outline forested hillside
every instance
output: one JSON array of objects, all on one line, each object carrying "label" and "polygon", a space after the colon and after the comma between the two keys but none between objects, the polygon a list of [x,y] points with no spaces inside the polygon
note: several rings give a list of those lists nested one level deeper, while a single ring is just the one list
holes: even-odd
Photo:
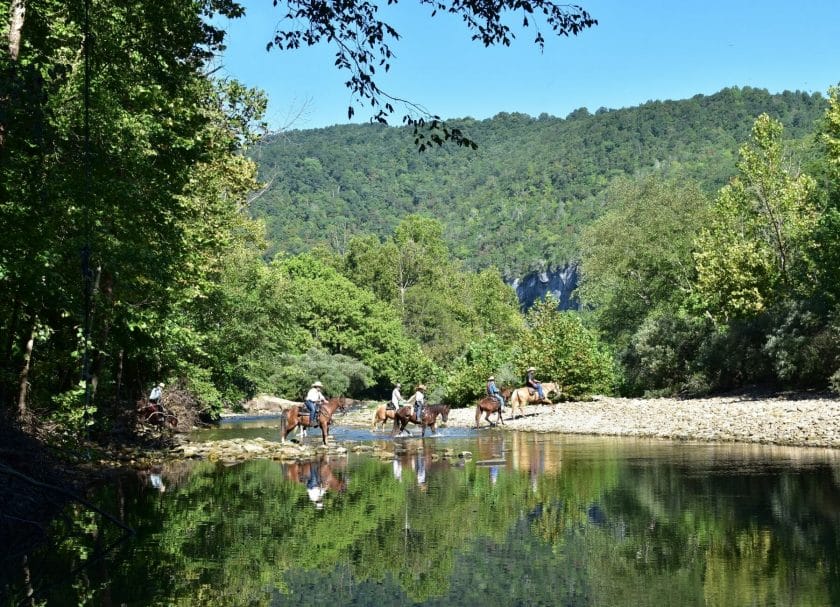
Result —
[{"label": "forested hillside", "polygon": [[710,96],[698,95],[689,100],[649,102],[639,107],[616,110],[600,109],[593,114],[582,108],[563,118],[504,113],[480,122],[468,118],[452,122],[480,144],[478,150],[448,146],[417,153],[409,129],[372,125],[346,125],[284,133],[268,139],[253,154],[267,189],[253,201],[252,212],[266,220],[271,245],[269,255],[279,251],[298,253],[323,244],[341,253],[352,235],[369,232],[383,238],[391,235],[401,218],[411,213],[428,214],[445,225],[445,238],[453,254],[473,270],[495,265],[508,280],[536,268],[559,265],[577,257],[577,233],[610,205],[603,192],[618,177],[642,173],[694,178],[707,193],[713,193],[735,173],[738,146],[749,137],[754,118],[765,112],[785,125],[785,137],[806,160],[815,123],[827,109],[824,96],[790,91],[775,96],[760,88],[728,88]]}]

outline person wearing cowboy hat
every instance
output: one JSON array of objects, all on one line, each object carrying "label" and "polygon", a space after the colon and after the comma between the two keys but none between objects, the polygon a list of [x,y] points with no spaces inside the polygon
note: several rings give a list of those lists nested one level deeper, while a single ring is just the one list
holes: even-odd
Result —
[{"label": "person wearing cowboy hat", "polygon": [[305,404],[309,412],[309,425],[314,428],[317,424],[317,406],[326,400],[321,391],[322,385],[320,381],[316,381],[311,386],[305,398]]},{"label": "person wearing cowboy hat", "polygon": [[494,397],[499,401],[500,405],[500,412],[504,410],[504,398],[495,383],[495,379],[493,375],[488,377],[486,388],[487,395]]},{"label": "person wearing cowboy hat", "polygon": [[423,384],[419,384],[416,389],[414,397],[414,414],[419,423],[421,419],[422,410],[425,404],[425,396],[426,386]]},{"label": "person wearing cowboy hat", "polygon": [[536,369],[535,367],[529,367],[526,371],[526,384],[527,386],[536,390],[540,399],[544,401],[545,399],[544,393],[542,387],[541,382],[537,381],[534,376]]}]

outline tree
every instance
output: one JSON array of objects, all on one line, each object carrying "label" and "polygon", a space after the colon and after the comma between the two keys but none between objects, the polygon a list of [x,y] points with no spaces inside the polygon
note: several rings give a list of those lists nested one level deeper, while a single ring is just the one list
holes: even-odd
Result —
[{"label": "tree", "polygon": [[693,251],[695,239],[708,217],[708,202],[698,185],[690,180],[665,180],[655,175],[641,178],[623,178],[614,183],[603,196],[610,204],[606,213],[584,230],[581,237],[581,280],[578,290],[583,306],[592,306],[598,327],[615,343],[623,342],[653,310],[678,307],[692,290],[694,279]]},{"label": "tree", "polygon": [[585,327],[577,313],[559,311],[556,300],[550,297],[532,306],[526,317],[527,330],[517,345],[518,352],[516,356],[517,366],[521,371],[532,365],[538,369],[538,376],[545,381],[553,381],[559,384],[562,397],[566,399],[579,399],[594,394],[611,392],[615,380],[614,375],[612,356],[593,332]]},{"label": "tree", "polygon": [[812,259],[813,233],[820,219],[814,197],[815,181],[786,163],[782,139],[782,125],[764,113],[755,121],[750,142],[740,148],[739,175],[720,191],[713,207],[710,224],[698,237],[695,257],[698,293],[701,307],[718,320],[756,315],[783,299],[807,294],[814,282],[814,271]]},{"label": "tree", "polygon": [[[338,7],[310,0],[275,0],[274,5],[283,4],[283,18],[292,24],[290,29],[277,28],[273,39],[266,47],[287,50],[327,42],[336,46],[335,64],[339,69],[348,71],[350,76],[346,84],[359,103],[368,103],[376,112],[372,119],[383,124],[395,110],[393,103],[402,103],[410,112],[403,116],[403,123],[414,126],[415,142],[421,152],[432,144],[440,145],[449,139],[461,146],[478,147],[457,128],[450,127],[437,116],[430,116],[415,105],[395,97],[380,89],[376,81],[377,68],[388,72],[394,56],[390,45],[401,37],[393,27],[377,18],[379,6],[366,0],[353,0]],[[438,11],[460,16],[472,34],[472,38],[488,46],[499,44],[509,46],[515,34],[502,19],[507,11],[521,13],[524,27],[534,26],[536,33],[534,42],[542,49],[545,40],[540,29],[542,20],[555,34],[562,36],[575,35],[598,22],[579,6],[557,4],[549,0],[503,0],[491,6],[478,0],[452,0],[448,2],[437,0],[420,0],[421,4],[429,5],[433,17]],[[348,119],[354,115],[355,110],[352,104],[348,109]]]}]

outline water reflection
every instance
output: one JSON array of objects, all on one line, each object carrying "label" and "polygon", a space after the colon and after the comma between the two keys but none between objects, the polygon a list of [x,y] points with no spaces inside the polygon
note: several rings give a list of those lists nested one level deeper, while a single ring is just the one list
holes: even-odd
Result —
[{"label": "water reflection", "polygon": [[840,605],[840,454],[836,451],[486,432],[469,439],[387,442],[392,457],[354,456],[293,463],[254,461],[228,467],[208,462],[182,462],[122,479],[90,497],[136,530],[134,541],[120,546],[101,567],[91,568],[70,581],[58,575],[80,567],[117,532],[107,522],[80,508],[67,514],[77,531],[56,536],[55,548],[30,557],[29,570],[47,604],[312,605],[560,605]]},{"label": "water reflection", "polygon": [[345,492],[347,488],[346,471],[346,459],[338,458],[332,460],[326,457],[321,457],[313,461],[287,463],[281,464],[281,469],[285,479],[303,484],[306,488],[308,498],[317,510],[322,510],[324,506],[324,500],[328,492],[339,493]]}]

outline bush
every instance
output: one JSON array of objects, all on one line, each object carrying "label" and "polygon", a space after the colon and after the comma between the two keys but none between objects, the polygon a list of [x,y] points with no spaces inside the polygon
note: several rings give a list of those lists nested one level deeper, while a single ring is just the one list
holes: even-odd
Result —
[{"label": "bush", "polygon": [[296,400],[304,396],[313,382],[317,380],[323,383],[325,396],[341,395],[350,396],[359,394],[374,383],[373,370],[358,360],[341,354],[333,354],[313,348],[301,355],[286,355],[281,357],[279,365],[269,379],[269,391],[283,397]]},{"label": "bush", "polygon": [[708,375],[698,365],[699,354],[705,341],[710,338],[713,328],[709,321],[671,313],[655,313],[646,318],[633,336],[620,357],[624,372],[621,388],[622,393],[631,395],[660,396],[678,394],[697,395],[709,389]]},{"label": "bush", "polygon": [[484,396],[487,379],[490,375],[495,375],[497,386],[515,386],[519,384],[518,374],[514,371],[512,354],[510,346],[503,343],[495,336],[490,335],[480,341],[470,344],[466,353],[455,361],[450,372],[445,381],[444,397],[446,402],[455,407],[471,406]]},{"label": "bush", "polygon": [[616,380],[616,376],[612,353],[598,340],[596,334],[584,326],[578,313],[557,310],[557,301],[550,297],[534,306],[529,312],[526,320],[528,329],[519,344],[515,358],[518,367],[523,374],[526,367],[533,366],[538,369],[538,376],[544,381],[553,381],[559,384],[562,399],[581,399],[597,393],[612,393]]},{"label": "bush", "polygon": [[788,304],[781,313],[779,322],[769,335],[764,349],[770,359],[777,377],[786,384],[794,387],[823,389],[828,385],[832,372],[836,370],[840,351],[840,342],[838,342],[838,329],[828,319],[824,311],[811,309],[801,302]]}]

